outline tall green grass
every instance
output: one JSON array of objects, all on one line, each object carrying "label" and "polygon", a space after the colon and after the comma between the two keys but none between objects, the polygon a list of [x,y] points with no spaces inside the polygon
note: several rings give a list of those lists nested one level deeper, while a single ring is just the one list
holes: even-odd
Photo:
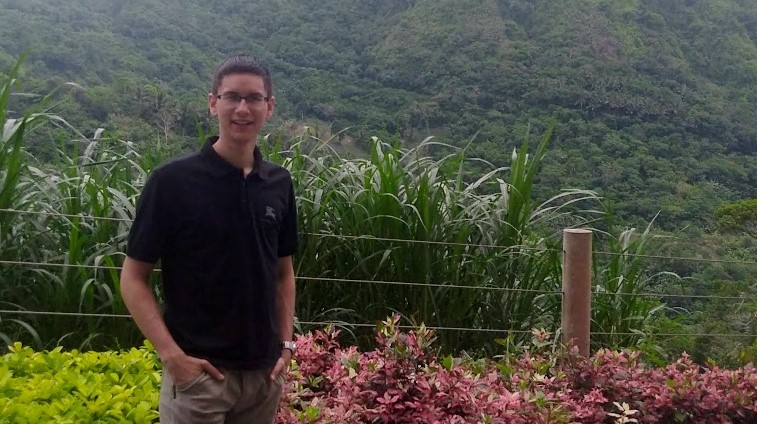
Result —
[{"label": "tall green grass", "polygon": [[[92,138],[85,137],[67,124],[63,118],[44,111],[51,96],[41,98],[23,111],[13,111],[16,77],[21,60],[4,81],[0,101],[0,122],[5,122],[0,147],[0,208],[0,260],[12,262],[23,262],[31,265],[0,265],[0,310],[62,312],[76,314],[124,314],[126,310],[118,294],[118,266],[138,190],[134,184],[144,180],[145,171],[136,153],[129,144],[100,138],[101,130]],[[59,344],[75,347],[115,346],[121,343],[132,345],[141,339],[127,319],[78,316],[52,316],[13,313],[0,315],[0,338],[4,341],[23,340],[40,349]],[[34,136],[33,128],[45,124],[52,124],[67,128],[75,139],[62,141],[57,163],[41,164],[23,150],[24,140]]]},{"label": "tall green grass", "polygon": [[[19,113],[13,111],[11,104],[17,81],[18,72],[23,60],[23,56],[4,79],[0,93],[0,122],[2,126],[0,134],[0,260],[9,261],[16,260],[24,250],[24,245],[29,235],[18,230],[19,216],[7,210],[28,205],[32,202],[29,197],[24,195],[22,177],[26,169],[22,147],[27,132],[29,128],[48,118],[45,114],[36,113],[32,110]],[[0,269],[0,307],[16,307],[13,303],[31,291],[13,284],[14,272],[7,267]],[[12,332],[8,333],[0,331],[0,339],[7,343],[15,337],[19,337],[21,333],[25,333],[37,343],[41,343],[37,330],[25,321],[17,318],[0,316],[0,323],[5,328],[13,328]]]},{"label": "tall green grass", "polygon": [[[134,185],[144,181],[145,172],[139,162],[139,157],[128,143],[100,138],[93,138],[88,140],[77,140],[70,154],[62,148],[58,151],[59,162],[36,179],[35,209],[46,213],[45,228],[50,230],[40,237],[47,239],[41,253],[47,261],[69,265],[49,277],[40,296],[48,300],[53,299],[58,311],[92,314],[125,314],[126,310],[118,293],[119,272],[115,268],[121,263],[127,234],[139,188]],[[123,343],[131,344],[130,340],[135,341],[132,323],[124,319],[71,318],[54,320],[51,331],[81,340],[81,335],[64,332],[66,328],[86,328],[86,343],[104,336],[106,344]]]},{"label": "tall green grass", "polygon": [[634,228],[621,231],[619,235],[604,233],[606,239],[604,252],[595,253],[593,261],[594,294],[592,304],[592,344],[593,348],[608,347],[623,347],[634,346],[653,341],[654,336],[645,333],[658,315],[664,313],[666,307],[658,298],[638,295],[653,293],[658,280],[665,278],[679,278],[676,274],[669,272],[651,274],[646,271],[644,257],[647,253],[647,245],[651,238],[651,223],[641,233]]},{"label": "tall green grass", "polygon": [[[551,135],[548,130],[537,140],[524,139],[514,150],[510,163],[497,166],[466,155],[466,149],[442,145],[429,138],[411,149],[373,137],[365,157],[347,159],[331,147],[331,142],[308,133],[293,140],[272,139],[265,142],[268,158],[290,168],[296,183],[302,245],[296,260],[298,283],[297,315],[300,322],[338,320],[348,323],[377,323],[398,312],[410,323],[449,328],[497,329],[503,333],[450,330],[439,331],[440,344],[449,351],[494,349],[493,340],[508,334],[514,339],[530,337],[532,327],[558,330],[561,281],[560,234],[566,226],[590,226],[603,215],[602,201],[588,190],[565,190],[539,204],[533,201],[534,180],[547,152]],[[0,212],[1,260],[36,263],[40,265],[0,265],[1,309],[73,313],[69,316],[0,314],[0,338],[6,343],[16,339],[37,347],[111,348],[139,345],[142,338],[130,320],[75,314],[126,314],[118,289],[118,272],[136,199],[150,169],[165,158],[153,149],[137,149],[132,143],[107,138],[101,130],[89,138],[70,128],[74,140],[62,140],[55,163],[40,163],[23,151],[24,140],[34,136],[29,124],[46,121],[65,126],[65,120],[52,114],[29,112],[13,119],[9,102],[17,67],[4,83],[0,106],[0,117],[5,124],[0,152],[0,207],[36,213]],[[629,288],[628,280],[645,278],[641,262],[634,269],[620,269],[618,264],[595,270],[599,283],[612,292],[619,280],[611,276],[624,275],[623,287]],[[635,330],[639,320],[596,313],[597,328],[617,330],[609,323],[620,320]],[[616,308],[619,314],[637,314],[648,306],[640,303],[637,309]],[[431,152],[448,151],[442,158]]]},{"label": "tall green grass", "polygon": [[[561,265],[558,247],[560,228],[553,223],[582,225],[593,220],[601,203],[594,193],[575,189],[558,194],[540,205],[532,200],[533,180],[549,145],[550,133],[546,133],[536,144],[535,153],[530,153],[528,139],[514,153],[509,167],[498,167],[484,163],[489,170],[477,176],[467,173],[466,167],[483,161],[466,157],[464,148],[437,160],[425,153],[436,145],[431,138],[408,150],[373,137],[368,158],[344,160],[325,142],[306,135],[287,152],[277,153],[292,171],[298,188],[303,247],[297,266],[298,276],[310,278],[299,284],[298,309],[300,320],[316,321],[324,317],[377,322],[393,312],[401,312],[410,322],[442,327],[509,330],[527,333],[536,325],[556,329],[559,314]],[[445,331],[438,333],[443,345],[471,350],[490,345],[495,336],[487,332]],[[413,283],[409,285],[383,284],[379,282]]]}]

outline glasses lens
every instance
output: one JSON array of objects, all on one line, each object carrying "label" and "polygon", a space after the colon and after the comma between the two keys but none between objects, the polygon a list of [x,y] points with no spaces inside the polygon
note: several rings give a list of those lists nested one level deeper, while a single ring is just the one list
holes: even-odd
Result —
[{"label": "glasses lens", "polygon": [[238,103],[240,102],[242,97],[237,93],[233,92],[228,92],[230,93],[225,93],[220,97],[230,103]]}]

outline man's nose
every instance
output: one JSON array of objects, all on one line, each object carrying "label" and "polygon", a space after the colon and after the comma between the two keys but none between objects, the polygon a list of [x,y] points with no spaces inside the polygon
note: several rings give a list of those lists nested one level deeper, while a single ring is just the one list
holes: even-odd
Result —
[{"label": "man's nose", "polygon": [[244,98],[242,98],[237,105],[236,110],[239,111],[249,111],[249,104],[248,104],[246,99]]}]

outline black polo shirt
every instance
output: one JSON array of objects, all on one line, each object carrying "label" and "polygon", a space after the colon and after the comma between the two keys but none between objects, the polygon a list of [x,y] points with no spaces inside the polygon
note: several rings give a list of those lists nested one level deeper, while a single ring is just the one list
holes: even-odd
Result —
[{"label": "black polo shirt", "polygon": [[187,354],[209,360],[214,365],[231,369],[258,369],[272,366],[280,356],[280,339],[276,310],[277,278],[277,264],[280,257],[293,255],[297,248],[297,224],[295,198],[290,173],[284,168],[263,160],[259,150],[255,150],[254,170],[248,176],[219,156],[211,146],[219,137],[211,137],[199,152],[161,165],[150,175],[140,196],[134,221],[128,237],[127,256],[137,260],[152,263],[161,260],[164,304],[163,314],[167,327],[178,344]]}]

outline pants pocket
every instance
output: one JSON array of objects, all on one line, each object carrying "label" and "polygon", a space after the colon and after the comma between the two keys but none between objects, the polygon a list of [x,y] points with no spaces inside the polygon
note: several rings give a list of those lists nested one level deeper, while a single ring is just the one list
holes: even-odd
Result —
[{"label": "pants pocket", "polygon": [[181,385],[174,384],[175,390],[179,392],[185,392],[189,390],[200,386],[203,382],[207,381],[210,377],[208,373],[203,371],[200,375],[196,377],[189,382]]}]

